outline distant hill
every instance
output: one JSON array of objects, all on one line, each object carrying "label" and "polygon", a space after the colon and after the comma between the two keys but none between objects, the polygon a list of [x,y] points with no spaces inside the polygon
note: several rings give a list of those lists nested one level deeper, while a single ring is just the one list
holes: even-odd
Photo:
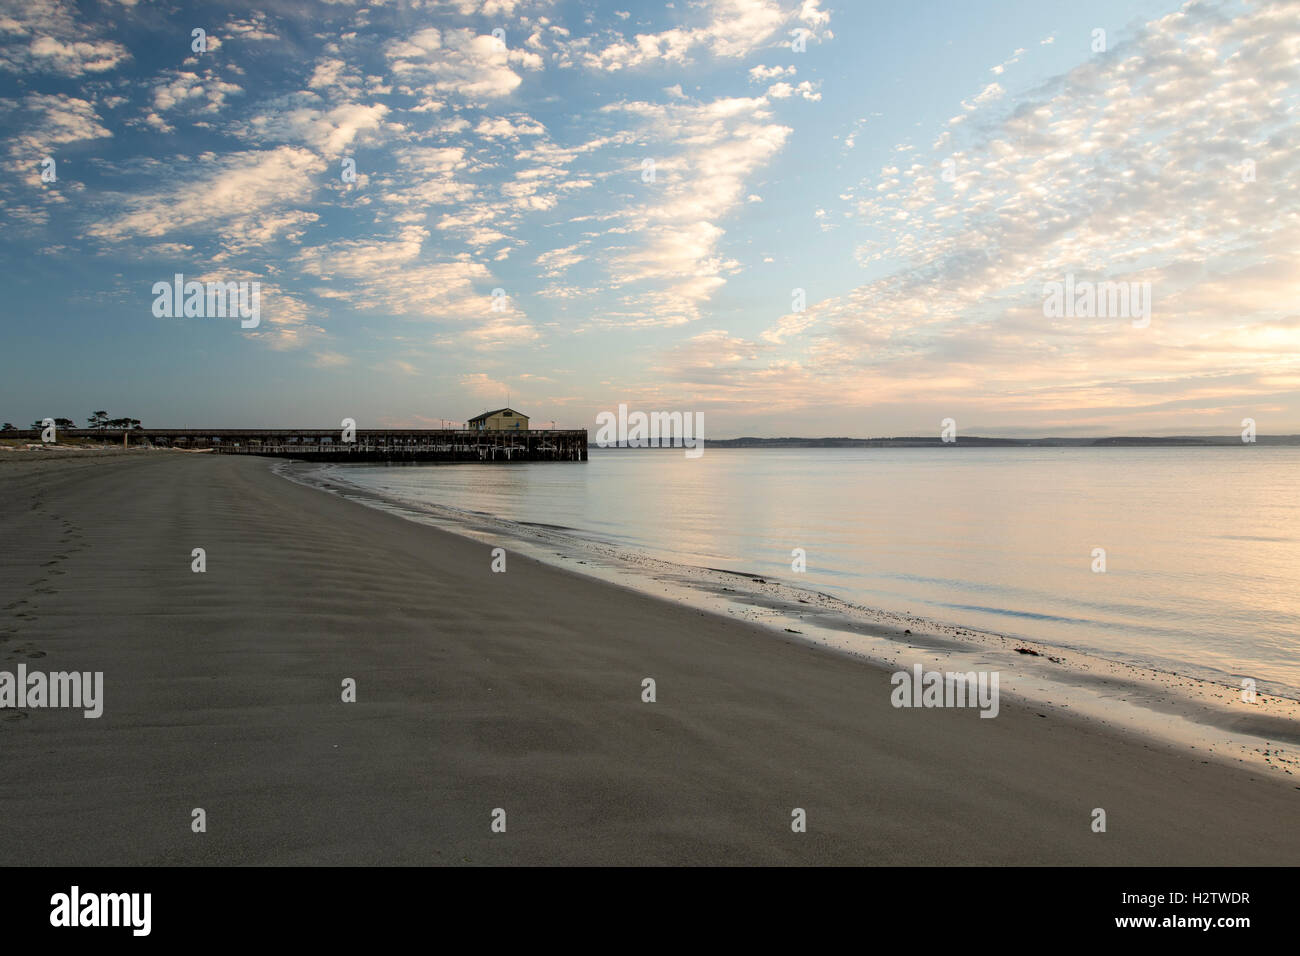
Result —
[{"label": "distant hill", "polygon": [[[1117,437],[1064,438],[1054,437],[1020,439],[962,436],[954,443],[945,443],[938,437],[915,437],[850,438],[845,437],[804,438],[798,437],[768,438],[746,437],[731,439],[707,439],[706,447],[769,448],[816,448],[839,447],[863,448],[936,447],[1091,447],[1114,446],[1235,446],[1244,444],[1239,435],[1223,436]],[[1267,436],[1258,435],[1255,443],[1262,445],[1300,446],[1300,435]]]}]

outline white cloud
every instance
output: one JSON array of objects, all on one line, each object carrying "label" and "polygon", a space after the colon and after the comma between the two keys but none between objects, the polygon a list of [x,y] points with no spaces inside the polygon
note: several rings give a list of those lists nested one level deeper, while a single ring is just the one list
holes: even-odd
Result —
[{"label": "white cloud", "polygon": [[445,259],[424,251],[429,230],[410,224],[392,235],[340,241],[303,249],[295,261],[305,274],[328,281],[328,297],[347,301],[357,308],[415,319],[434,319],[457,323],[456,339],[469,341],[477,348],[494,348],[529,341],[537,337],[535,328],[513,301],[505,312],[494,311],[491,289],[498,286],[487,267],[464,254]]},{"label": "white cloud", "polygon": [[29,94],[20,101],[0,100],[0,108],[8,112],[19,111],[23,119],[21,131],[11,135],[10,144],[11,154],[16,160],[34,162],[60,147],[75,142],[111,137],[112,133],[106,127],[90,101],[63,94]]},{"label": "white cloud", "polygon": [[748,72],[751,82],[764,82],[785,77],[794,77],[798,70],[793,66],[768,66],[758,65],[751,68]]},{"label": "white cloud", "polygon": [[520,85],[522,78],[514,69],[541,70],[543,59],[534,52],[507,46],[491,35],[478,35],[467,29],[452,29],[444,31],[430,27],[415,33],[408,39],[390,41],[384,48],[390,67],[402,90],[412,93],[453,95],[470,103],[490,101],[508,95]]},{"label": "white cloud", "polygon": [[169,132],[173,129],[162,114],[169,112],[187,110],[196,115],[209,116],[218,114],[225,105],[226,96],[241,94],[244,90],[237,84],[222,80],[209,69],[201,76],[195,72],[171,70],[163,72],[163,78],[154,84],[151,108],[145,115],[145,123],[161,132]]},{"label": "white cloud", "polygon": [[305,92],[290,95],[262,105],[261,111],[236,129],[238,134],[261,145],[280,144],[299,144],[307,146],[329,157],[337,157],[361,142],[380,138],[390,108],[382,104],[343,103],[334,105],[314,93]]},{"label": "white cloud", "polygon": [[619,213],[623,228],[642,239],[639,245],[610,253],[611,278],[616,286],[642,286],[627,301],[633,310],[626,320],[635,325],[678,324],[699,318],[701,307],[725,285],[724,276],[739,269],[739,264],[717,252],[725,231],[717,222],[747,201],[746,180],[781,149],[792,130],[771,122],[767,99],[761,98],[723,98],[708,103],[663,105],[638,102],[615,104],[605,110],[631,115],[644,124],[644,134],[654,139],[665,153],[653,185],[644,189],[648,199]]},{"label": "white cloud", "polygon": [[493,138],[516,139],[521,136],[539,136],[545,133],[544,127],[535,120],[517,113],[513,119],[504,116],[484,117],[475,128],[475,133],[482,137]]},{"label": "white cloud", "polygon": [[232,18],[224,25],[224,32],[232,35],[239,40],[276,40],[281,39],[271,29],[267,22],[267,16],[263,13],[254,13],[244,19]]},{"label": "white cloud", "polygon": [[614,31],[602,47],[589,37],[561,43],[560,66],[578,63],[590,69],[612,72],[634,68],[649,63],[686,64],[698,50],[719,58],[741,58],[779,38],[784,39],[783,27],[799,20],[815,29],[829,22],[829,14],[820,10],[816,0],[807,0],[797,9],[786,9],[774,0],[716,0],[708,6],[709,20],[701,26],[672,28],[658,33],[645,33],[628,36]]},{"label": "white cloud", "polygon": [[972,111],[983,105],[1001,98],[1006,92],[998,83],[994,82],[987,85],[981,92],[971,99],[963,101],[962,105],[965,110]]},{"label": "white cloud", "polygon": [[69,77],[104,74],[130,59],[127,49],[116,41],[86,37],[84,16],[74,3],[63,0],[21,0],[21,2],[7,3],[0,15],[0,70],[25,74],[48,73]]},{"label": "white cloud", "polygon": [[773,99],[784,99],[799,95],[806,100],[817,101],[821,100],[821,94],[817,88],[821,83],[815,84],[811,81],[803,81],[795,85],[784,82],[779,82],[770,86],[766,92],[766,96]]},{"label": "white cloud", "polygon": [[537,256],[534,262],[543,267],[545,276],[552,278],[559,276],[572,266],[585,261],[586,257],[576,251],[582,247],[584,243],[576,243],[569,246],[552,249]]},{"label": "white cloud", "polygon": [[314,189],[314,179],[324,168],[323,162],[309,151],[288,146],[266,151],[245,151],[204,158],[161,187],[130,195],[107,195],[105,200],[115,206],[109,214],[98,216],[87,230],[89,235],[112,242],[141,237],[157,237],[181,231],[201,234],[214,232],[236,247],[244,249],[252,236],[259,242],[270,241],[278,232],[268,230],[268,223],[281,227],[300,226],[315,213],[305,212],[285,213],[285,207],[308,201]]}]

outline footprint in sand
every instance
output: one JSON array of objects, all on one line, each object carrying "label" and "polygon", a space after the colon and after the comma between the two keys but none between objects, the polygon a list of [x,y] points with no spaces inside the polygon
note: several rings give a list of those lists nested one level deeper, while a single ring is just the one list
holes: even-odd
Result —
[{"label": "footprint in sand", "polygon": [[[27,603],[26,599],[19,599],[5,606],[3,610],[11,610]],[[39,583],[40,582],[32,582],[29,586]]]},{"label": "footprint in sand", "polygon": [[22,720],[28,718],[28,713],[21,711],[17,711],[11,714],[7,714],[4,719],[10,721]]},{"label": "footprint in sand", "polygon": [[37,659],[42,658],[46,656],[46,652],[42,651],[31,651],[26,655],[30,659]]}]

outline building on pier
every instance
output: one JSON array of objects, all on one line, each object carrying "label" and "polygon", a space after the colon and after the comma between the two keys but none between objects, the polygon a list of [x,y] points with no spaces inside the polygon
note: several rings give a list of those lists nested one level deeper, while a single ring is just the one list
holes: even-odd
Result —
[{"label": "building on pier", "polygon": [[503,408],[485,412],[476,417],[469,420],[467,426],[470,430],[485,431],[512,430],[529,430],[529,417],[511,408]]}]

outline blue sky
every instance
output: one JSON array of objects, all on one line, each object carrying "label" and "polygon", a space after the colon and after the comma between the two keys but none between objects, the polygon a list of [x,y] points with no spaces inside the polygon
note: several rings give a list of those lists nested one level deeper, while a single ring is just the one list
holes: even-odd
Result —
[{"label": "blue sky", "polygon": [[[1233,433],[1251,416],[1263,433],[1299,432],[1300,230],[1300,7],[1294,3],[831,3],[818,0],[730,0],[652,4],[512,0],[228,5],[3,0],[0,17],[0,115],[11,172],[0,184],[4,321],[0,417],[18,423],[104,408],[158,425],[331,425],[347,415],[367,425],[436,425],[510,402],[540,421],[580,428],[615,407],[705,412],[709,436],[932,434],[951,416],[967,434]],[[262,282],[261,325],[250,330],[227,318],[155,318],[151,287],[179,272],[194,280]],[[1119,317],[1045,317],[1042,286],[1066,278],[1152,283],[1150,327]],[[55,159],[56,182],[41,181],[44,158]],[[194,28],[206,31],[207,50],[192,51]]]}]

